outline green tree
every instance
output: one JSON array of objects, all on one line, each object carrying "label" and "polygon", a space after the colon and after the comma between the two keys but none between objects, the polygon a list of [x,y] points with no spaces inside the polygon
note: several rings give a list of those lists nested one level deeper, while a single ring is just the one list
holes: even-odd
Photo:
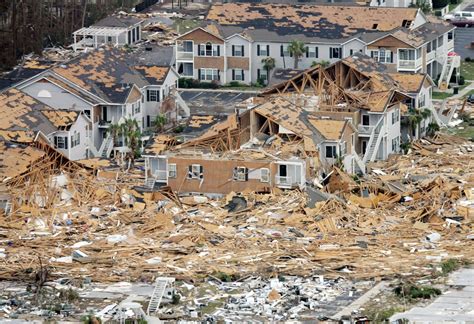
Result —
[{"label": "green tree", "polygon": [[440,130],[440,129],[439,125],[435,122],[432,122],[428,124],[427,129],[427,135],[430,136],[434,136],[436,132]]},{"label": "green tree", "polygon": [[266,57],[261,60],[261,62],[263,65],[263,67],[267,72],[268,83],[270,83],[270,77],[271,79],[270,71],[274,69],[275,67],[275,59],[272,57]]},{"label": "green tree", "polygon": [[321,60],[320,62],[314,61],[311,63],[311,67],[317,67],[315,66],[319,65],[323,68],[325,68],[329,66],[330,64],[330,62],[326,60]]},{"label": "green tree", "polygon": [[163,129],[167,122],[167,120],[166,116],[162,114],[158,114],[155,118],[154,117],[153,124],[156,130],[156,132],[160,133],[164,130]]},{"label": "green tree", "polygon": [[302,57],[306,52],[306,48],[304,42],[297,40],[293,40],[288,47],[288,50],[290,54],[294,57],[294,68],[298,70],[298,62],[301,56]]},{"label": "green tree", "polygon": [[108,130],[108,131],[112,138],[112,139],[115,146],[116,141],[119,136],[121,136],[121,125],[114,123],[116,124],[110,124]]}]

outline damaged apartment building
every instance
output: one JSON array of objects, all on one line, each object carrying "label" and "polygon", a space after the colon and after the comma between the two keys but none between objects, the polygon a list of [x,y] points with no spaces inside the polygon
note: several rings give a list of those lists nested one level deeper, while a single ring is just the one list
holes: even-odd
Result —
[{"label": "damaged apartment building", "polygon": [[109,129],[112,124],[122,124],[127,118],[136,120],[142,132],[152,128],[154,118],[158,115],[164,115],[170,124],[183,116],[189,116],[189,111],[175,90],[178,76],[172,67],[154,64],[152,60],[143,61],[136,55],[124,49],[106,47],[84,53],[66,63],[59,63],[33,76],[11,86],[10,89],[15,89],[54,110],[76,113],[87,120],[83,127],[77,129],[77,137],[64,136],[55,138],[51,143],[57,150],[69,150],[79,141],[84,148],[80,154],[65,155],[74,160],[95,157],[109,157],[113,150],[121,151],[127,149],[118,137],[115,143]]},{"label": "damaged apartment building", "polygon": [[[459,57],[448,57],[448,53],[454,50],[454,26],[434,17],[426,16],[419,8],[399,8],[354,6],[298,5],[259,3],[237,3],[212,4],[204,24],[176,38],[176,67],[180,76],[224,84],[234,81],[250,84],[260,81],[268,83],[271,71],[267,71],[263,60],[270,57],[274,59],[276,68],[293,68],[308,69],[315,63],[327,62],[332,63],[356,53],[362,53],[387,66],[390,72],[419,72],[426,73],[434,79],[441,74],[440,83],[450,79],[454,68],[459,67]],[[305,45],[305,52],[296,62],[288,48],[292,40],[302,41]]]},{"label": "damaged apartment building", "polygon": [[251,108],[240,110],[225,121],[214,125],[197,137],[183,143],[178,143],[169,137],[157,136],[145,150],[146,184],[151,187],[168,184],[176,192],[195,192],[220,194],[249,190],[266,192],[274,188],[304,188],[308,182],[318,181],[331,171],[334,164],[351,173],[364,173],[368,162],[387,159],[390,154],[399,153],[402,136],[412,136],[407,134],[402,134],[401,119],[415,109],[430,104],[419,102],[418,98],[424,95],[429,102],[431,87],[429,76],[424,75],[418,76],[387,72],[387,67],[362,54],[355,54],[324,68],[319,67],[312,68],[266,90],[261,96],[252,99]]}]

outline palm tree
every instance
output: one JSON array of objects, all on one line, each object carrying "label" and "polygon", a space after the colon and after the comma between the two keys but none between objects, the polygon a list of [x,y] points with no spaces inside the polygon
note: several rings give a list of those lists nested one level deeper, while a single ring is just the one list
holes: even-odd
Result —
[{"label": "palm tree", "polygon": [[165,115],[161,114],[158,114],[153,121],[153,125],[155,126],[157,132],[160,133],[162,132],[164,127],[167,122],[167,119]]},{"label": "palm tree", "polygon": [[125,140],[125,145],[129,148],[129,152],[127,152],[127,156],[131,165],[133,165],[136,154],[137,156],[140,145],[141,132],[137,120],[129,118],[130,119],[125,119],[124,123],[121,124],[121,133]]},{"label": "palm tree", "polygon": [[121,134],[121,125],[114,123],[115,124],[110,124],[108,130],[112,138],[114,145],[114,147],[118,136],[122,135]]},{"label": "palm tree", "polygon": [[288,47],[288,50],[290,54],[294,57],[294,68],[298,70],[298,64],[299,58],[303,56],[306,52],[306,48],[304,42],[297,40],[293,40]]},{"label": "palm tree", "polygon": [[410,134],[413,134],[416,129],[423,119],[422,115],[420,114],[419,110],[414,110],[416,111],[412,111],[408,116],[408,125],[410,130]]},{"label": "palm tree", "polygon": [[266,57],[261,60],[262,65],[263,63],[263,67],[267,72],[267,82],[269,85],[270,81],[270,76],[271,78],[270,71],[273,70],[275,67],[275,59],[272,57]]}]

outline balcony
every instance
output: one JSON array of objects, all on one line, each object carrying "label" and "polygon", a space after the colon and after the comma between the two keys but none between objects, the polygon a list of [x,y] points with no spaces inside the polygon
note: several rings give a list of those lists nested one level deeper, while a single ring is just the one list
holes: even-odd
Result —
[{"label": "balcony", "polygon": [[185,52],[177,51],[177,60],[184,61],[193,61],[193,52]]},{"label": "balcony", "polygon": [[435,49],[434,51],[433,49],[432,51],[426,54],[426,61],[429,62],[435,59],[436,53]]},{"label": "balcony", "polygon": [[288,188],[290,188],[298,186],[298,183],[294,181],[291,177],[287,176],[275,176],[276,184],[281,187]]},{"label": "balcony", "polygon": [[419,58],[415,60],[405,60],[399,59],[398,62],[398,70],[416,70],[420,68],[421,68],[422,60],[423,59]]},{"label": "balcony", "polygon": [[366,125],[359,124],[358,127],[358,133],[361,135],[371,135],[372,132],[374,128],[374,126]]},{"label": "balcony", "polygon": [[153,177],[156,181],[161,182],[166,182],[168,177],[167,171],[165,170],[155,170],[153,174]]}]

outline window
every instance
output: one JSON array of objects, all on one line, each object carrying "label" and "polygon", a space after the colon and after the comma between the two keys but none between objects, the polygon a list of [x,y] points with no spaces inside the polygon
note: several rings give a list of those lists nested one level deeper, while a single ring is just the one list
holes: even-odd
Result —
[{"label": "window", "polygon": [[168,178],[176,178],[177,174],[176,164],[168,164]]},{"label": "window", "polygon": [[232,80],[235,81],[244,81],[244,70],[242,69],[233,69],[232,72]]},{"label": "window", "polygon": [[448,32],[447,36],[448,40],[449,41],[454,39],[454,31],[449,31],[451,32]]},{"label": "window", "polygon": [[107,42],[111,43],[112,41],[112,37],[110,36],[107,37]]},{"label": "window", "polygon": [[208,44],[204,44],[198,45],[198,50],[199,56],[220,56],[220,46],[216,44],[206,43]]},{"label": "window", "polygon": [[132,106],[134,110],[134,114],[140,113],[141,108],[140,101],[137,102]]},{"label": "window", "polygon": [[203,81],[208,81],[219,80],[219,71],[216,69],[198,69],[199,79]]},{"label": "window", "polygon": [[266,69],[257,69],[257,78],[258,80],[262,80],[267,81],[268,79],[268,74]]},{"label": "window", "polygon": [[402,23],[402,27],[407,28],[409,28],[412,22],[411,20],[403,20]]},{"label": "window", "polygon": [[241,57],[245,56],[244,55],[244,45],[232,45],[232,56]]},{"label": "window", "polygon": [[393,152],[397,152],[399,148],[399,137],[397,137],[392,139],[392,150]]},{"label": "window", "polygon": [[147,101],[150,102],[159,102],[160,100],[159,90],[147,90]]},{"label": "window", "polygon": [[341,156],[344,156],[346,154],[347,146],[346,142],[345,141],[341,143],[340,146],[340,150]]},{"label": "window", "polygon": [[187,178],[190,179],[203,179],[203,168],[201,165],[197,164],[193,164],[189,166],[188,167],[188,173]]},{"label": "window", "polygon": [[326,146],[325,157],[328,158],[336,158],[337,156],[336,150],[336,146],[334,145],[329,145],[331,146]]},{"label": "window", "polygon": [[430,41],[427,45],[427,53],[430,53],[432,50],[432,44]]},{"label": "window", "polygon": [[362,125],[367,126],[371,125],[370,124],[370,116],[368,115],[362,115]]},{"label": "window", "polygon": [[245,167],[235,167],[233,171],[233,180],[238,181],[247,181],[248,179],[248,169]]},{"label": "window", "polygon": [[377,51],[371,51],[371,57],[376,61],[383,63],[393,63],[393,56],[391,51],[386,50],[382,48],[381,48]]},{"label": "window", "polygon": [[291,56],[289,51],[288,49],[289,45],[281,45],[280,48],[280,56],[283,57],[287,57]]},{"label": "window", "polygon": [[398,122],[399,120],[399,111],[400,110],[396,109],[392,112],[392,125]]},{"label": "window", "polygon": [[330,50],[330,58],[341,58],[342,54],[341,48],[337,47],[330,47],[329,52]]},{"label": "window", "polygon": [[443,36],[440,36],[438,39],[438,48],[442,46],[443,46],[444,41]]},{"label": "window", "polygon": [[318,58],[318,47],[312,46],[308,46],[310,47],[306,47],[306,57],[311,58]]},{"label": "window", "polygon": [[419,99],[418,104],[418,108],[424,107],[426,102],[425,96],[424,94],[420,96]]},{"label": "window", "polygon": [[260,178],[260,182],[266,182],[266,183],[270,182],[270,170],[266,168],[263,168],[259,170],[261,171]]},{"label": "window", "polygon": [[407,49],[400,49],[399,52],[399,59],[402,60],[415,60],[415,50]]},{"label": "window", "polygon": [[182,51],[185,52],[193,52],[193,42],[191,41],[183,41],[182,46]]},{"label": "window", "polygon": [[54,136],[54,142],[55,148],[62,149],[68,149],[68,137],[58,136]]},{"label": "window", "polygon": [[257,56],[270,56],[270,49],[269,45],[257,45]]},{"label": "window", "polygon": [[79,134],[76,130],[72,136],[71,134],[71,148],[76,146],[80,145],[80,132]]},{"label": "window", "polygon": [[472,13],[468,12],[463,12],[462,15],[462,17],[472,17]]}]

